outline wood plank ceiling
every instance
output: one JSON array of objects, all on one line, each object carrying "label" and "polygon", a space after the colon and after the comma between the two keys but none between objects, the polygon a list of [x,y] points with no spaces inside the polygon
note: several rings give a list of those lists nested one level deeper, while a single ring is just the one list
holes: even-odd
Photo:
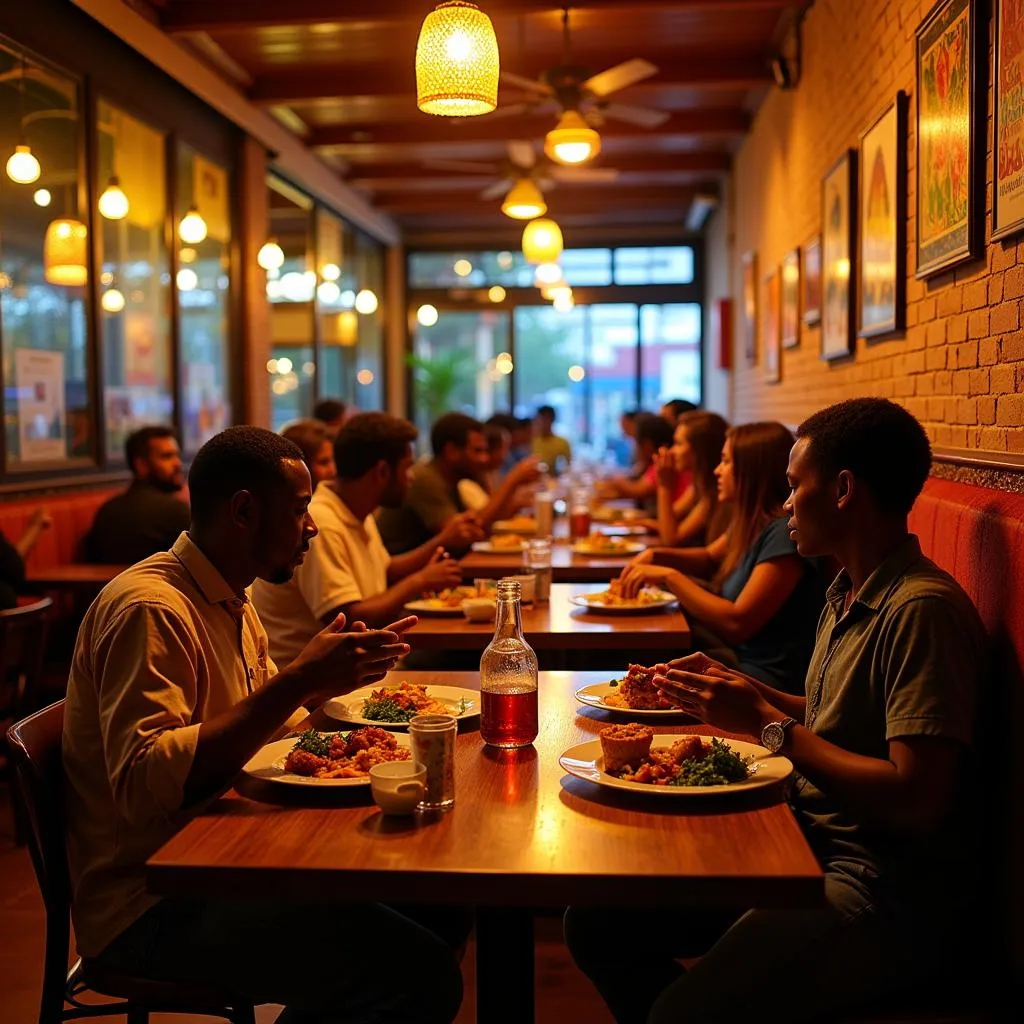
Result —
[{"label": "wood plank ceiling", "polygon": [[[543,135],[556,124],[557,114],[550,106],[509,115],[503,108],[538,100],[537,93],[502,82],[497,115],[452,120],[423,114],[416,108],[414,58],[418,30],[432,0],[149,0],[162,28],[191,48],[304,138],[350,185],[365,192],[374,205],[393,216],[410,238],[426,238],[437,232],[487,233],[517,226],[500,212],[500,198],[483,198],[480,193],[511,172],[507,142],[525,139],[542,159]],[[551,215],[565,227],[613,233],[627,227],[681,228],[694,195],[718,195],[733,154],[772,80],[771,63],[803,4],[785,0],[581,0],[569,10],[570,63],[598,72],[635,57],[656,65],[655,75],[614,93],[611,101],[665,112],[665,122],[650,128],[608,117],[599,125],[603,151],[589,166],[616,169],[615,179],[593,183],[557,182],[545,192]],[[563,62],[563,10],[552,0],[477,0],[492,19],[499,42],[502,70],[533,80]]]}]

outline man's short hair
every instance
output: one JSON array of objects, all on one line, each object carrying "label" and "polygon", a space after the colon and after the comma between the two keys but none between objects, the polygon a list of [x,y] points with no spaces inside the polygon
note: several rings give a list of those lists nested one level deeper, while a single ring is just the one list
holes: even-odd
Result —
[{"label": "man's short hair", "polygon": [[663,417],[651,414],[641,414],[636,420],[636,439],[637,445],[646,442],[651,443],[655,451],[663,447],[669,447],[673,444],[674,436],[674,427]]},{"label": "man's short hair", "polygon": [[337,399],[330,398],[326,398],[319,401],[313,406],[312,417],[325,423],[331,423],[341,419],[344,415],[346,408],[345,403]]},{"label": "man's short hair", "polygon": [[929,474],[931,463],[931,447],[925,431],[915,417],[894,402],[882,398],[864,397],[841,402],[821,410],[806,419],[798,428],[797,437],[808,440],[811,461],[818,471],[831,478],[845,469],[867,486],[880,510],[886,515],[903,516],[909,513]]},{"label": "man's short hair", "polygon": [[483,433],[483,425],[476,419],[463,413],[455,412],[449,412],[441,416],[432,426],[430,436],[432,452],[436,456],[440,456],[448,442],[459,448],[463,448],[467,445],[470,433],[475,432]]},{"label": "man's short hair", "polygon": [[630,422],[636,422],[638,418],[643,414],[643,410],[634,408],[635,409],[629,409],[622,412],[620,418]]},{"label": "man's short hair", "polygon": [[698,409],[697,405],[690,401],[682,399],[673,399],[664,402],[662,408],[671,410],[673,416],[677,418],[684,413],[694,411]]},{"label": "man's short hair", "polygon": [[484,427],[499,427],[511,432],[519,428],[520,422],[516,417],[509,413],[495,413],[484,422]]},{"label": "man's short hair", "polygon": [[125,456],[128,467],[134,474],[134,461],[138,458],[147,459],[149,455],[149,446],[151,441],[170,438],[175,439],[176,435],[174,429],[165,425],[147,425],[131,433],[127,438],[125,444]]},{"label": "man's short hair", "polygon": [[484,426],[485,437],[489,451],[493,452],[502,447],[505,443],[510,442],[510,432],[506,427],[488,422]]},{"label": "man's short hair", "polygon": [[282,436],[296,444],[302,452],[304,461],[311,470],[318,456],[324,441],[330,441],[332,432],[328,428],[326,423],[316,418],[297,420],[285,425],[280,432]]},{"label": "man's short hair", "polygon": [[193,522],[201,523],[212,518],[221,504],[227,502],[237,491],[246,490],[265,496],[276,484],[284,484],[287,479],[283,466],[285,460],[302,461],[302,452],[293,442],[269,430],[254,426],[245,425],[230,427],[215,435],[202,446],[192,460],[188,476],[191,511]]},{"label": "man's short hair", "polygon": [[556,411],[552,405],[542,405],[537,408],[536,415],[549,418],[553,423],[557,417]]},{"label": "man's short hair", "polygon": [[367,412],[355,415],[342,426],[334,441],[334,456],[338,478],[350,480],[358,479],[383,460],[394,470],[418,435],[418,429],[408,421],[384,412]]}]

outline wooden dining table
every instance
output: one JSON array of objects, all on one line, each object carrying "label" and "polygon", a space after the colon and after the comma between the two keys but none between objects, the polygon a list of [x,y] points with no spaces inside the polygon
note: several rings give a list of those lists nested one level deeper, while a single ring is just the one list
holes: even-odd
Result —
[{"label": "wooden dining table", "polygon": [[[569,904],[616,907],[659,907],[684,913],[688,908],[799,908],[819,906],[824,897],[823,874],[785,800],[782,785],[718,796],[678,793],[623,793],[565,773],[557,758],[570,747],[596,738],[604,725],[630,716],[583,706],[573,697],[577,687],[601,680],[597,674],[545,672],[539,678],[540,732],[533,746],[506,752],[482,744],[475,718],[462,721],[456,747],[456,805],[447,812],[419,812],[407,818],[384,817],[371,802],[368,786],[339,789],[288,785],[241,776],[234,790],[199,813],[147,862],[147,884],[154,894],[262,900],[271,891],[284,900],[336,903],[380,902],[470,906],[477,912],[477,1019],[484,1024],[529,1024],[534,1014],[533,915],[536,908],[559,908]],[[393,680],[479,689],[477,673],[402,673]],[[709,732],[681,715],[658,723],[656,733]]]},{"label": "wooden dining table", "polygon": [[[624,555],[585,555],[574,552],[570,541],[557,541],[552,545],[551,560],[553,581],[557,583],[579,583],[606,582],[618,577],[634,554]],[[492,579],[524,573],[522,553],[514,551],[497,553],[472,551],[459,561],[464,581],[469,582],[476,578]]]},{"label": "wooden dining table", "polygon": [[34,590],[53,590],[81,592],[98,592],[117,575],[126,569],[128,565],[115,565],[88,563],[67,563],[27,569],[25,580]]}]

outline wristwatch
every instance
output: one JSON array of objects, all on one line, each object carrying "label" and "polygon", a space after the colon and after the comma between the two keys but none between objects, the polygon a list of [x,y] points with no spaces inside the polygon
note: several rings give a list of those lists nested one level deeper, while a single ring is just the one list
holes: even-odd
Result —
[{"label": "wristwatch", "polygon": [[780,721],[770,722],[763,727],[760,735],[761,745],[772,753],[776,753],[782,748],[785,738],[786,729],[795,723],[795,718],[787,717]]}]

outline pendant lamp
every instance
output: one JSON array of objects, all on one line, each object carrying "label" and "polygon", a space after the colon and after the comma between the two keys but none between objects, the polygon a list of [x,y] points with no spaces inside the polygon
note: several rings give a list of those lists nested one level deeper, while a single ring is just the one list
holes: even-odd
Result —
[{"label": "pendant lamp", "polygon": [[522,249],[525,259],[532,264],[552,263],[557,261],[563,249],[563,240],[561,230],[555,221],[545,218],[539,218],[529,222],[525,227],[522,240]]},{"label": "pendant lamp", "polygon": [[528,220],[541,216],[546,212],[547,208],[540,191],[534,183],[528,178],[521,178],[512,187],[506,195],[501,207],[503,213],[513,219]]},{"label": "pendant lamp", "polygon": [[48,283],[69,287],[85,286],[88,278],[87,265],[87,229],[85,224],[72,218],[57,218],[48,225],[44,240],[44,277]]},{"label": "pendant lamp", "polygon": [[208,229],[206,223],[196,207],[192,205],[180,222],[178,231],[180,240],[189,245],[196,245],[200,243],[206,238]]},{"label": "pendant lamp", "polygon": [[600,151],[601,142],[599,134],[585,122],[576,110],[566,110],[556,127],[546,134],[544,150],[546,155],[557,162],[568,165],[578,165],[596,156]]},{"label": "pendant lamp", "polygon": [[110,220],[120,220],[127,216],[129,209],[129,200],[120,186],[117,176],[111,176],[107,186],[98,201],[98,209],[102,216]]},{"label": "pendant lamp", "polygon": [[499,71],[499,54],[497,40],[489,17],[474,4],[457,0],[440,4],[425,18],[420,31],[416,53],[417,106],[425,113],[456,117],[474,116],[488,113],[496,109]]}]

